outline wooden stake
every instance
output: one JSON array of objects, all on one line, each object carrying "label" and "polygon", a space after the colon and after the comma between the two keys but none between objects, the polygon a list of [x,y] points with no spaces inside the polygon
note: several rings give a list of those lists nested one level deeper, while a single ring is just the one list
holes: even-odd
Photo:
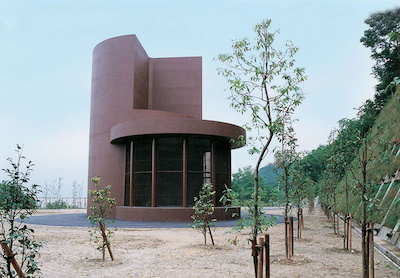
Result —
[{"label": "wooden stake", "polygon": [[339,221],[340,217],[339,218],[339,213],[336,214],[337,218],[337,222],[336,220],[337,224],[337,232],[340,236],[340,225]]},{"label": "wooden stake", "polygon": [[257,278],[258,271],[257,269],[258,265],[257,250],[256,244],[256,240],[254,237],[251,242],[252,244],[252,251],[251,255],[253,258],[253,262],[254,268],[255,278]]},{"label": "wooden stake", "polygon": [[344,245],[343,244],[343,249],[348,249],[348,233],[349,229],[348,224],[348,213],[346,213],[344,217],[344,236],[343,234],[344,239],[343,243]]},{"label": "wooden stake", "polygon": [[290,218],[285,217],[285,240],[286,254],[286,258],[289,259],[293,256],[294,252],[294,236],[293,221],[293,217],[288,217]]},{"label": "wooden stake", "polygon": [[299,209],[298,212],[298,216],[297,231],[297,238],[299,239],[301,238],[302,222],[302,209]]},{"label": "wooden stake", "polygon": [[270,278],[270,239],[269,234],[264,234],[264,238],[265,252],[265,268],[266,278]]},{"label": "wooden stake", "polygon": [[369,227],[368,231],[369,237],[369,278],[374,278],[374,240],[373,227],[373,223],[369,223]]},{"label": "wooden stake", "polygon": [[99,225],[102,233],[103,241],[104,242],[105,242],[109,253],[112,261],[114,261],[114,257],[108,240],[105,229],[104,224],[100,221],[99,220]]},{"label": "wooden stake", "polygon": [[10,261],[13,266],[14,270],[16,271],[18,276],[21,278],[25,278],[25,275],[20,267],[13,254],[8,245],[4,242],[3,243],[2,241],[1,246],[7,258],[5,259],[10,260]]},{"label": "wooden stake", "polygon": [[212,233],[210,227],[208,227],[209,234],[212,242],[212,245],[215,245],[214,242]]},{"label": "wooden stake", "polygon": [[336,215],[333,211],[332,213],[332,217],[333,223],[334,234],[336,235],[336,222],[335,224],[336,220]]},{"label": "wooden stake", "polygon": [[264,244],[264,238],[260,237],[258,240],[259,247],[258,256],[258,265],[257,274],[257,278],[263,278],[263,274],[264,252],[263,248]]},{"label": "wooden stake", "polygon": [[300,209],[301,215],[301,228],[304,229],[304,217],[302,208]]},{"label": "wooden stake", "polygon": [[293,217],[289,217],[289,250],[290,256],[291,258],[294,254],[294,236],[293,221]]},{"label": "wooden stake", "polygon": [[349,249],[351,252],[352,248],[352,215],[353,214],[349,213]]},{"label": "wooden stake", "polygon": [[285,247],[286,259],[289,259],[290,258],[289,251],[289,226],[288,228],[289,223],[288,222],[288,218],[286,217],[284,218],[285,226]]}]

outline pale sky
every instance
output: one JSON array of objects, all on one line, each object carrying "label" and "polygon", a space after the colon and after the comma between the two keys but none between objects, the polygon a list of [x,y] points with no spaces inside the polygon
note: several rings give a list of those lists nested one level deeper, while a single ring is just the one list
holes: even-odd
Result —
[{"label": "pale sky", "polygon": [[[376,80],[370,75],[373,62],[370,58],[370,52],[359,41],[367,26],[363,22],[371,13],[394,8],[399,5],[398,0],[299,0],[279,1],[255,0],[182,0],[110,1],[92,0],[88,1],[58,0],[26,0],[12,1],[0,0],[0,127],[2,132],[0,148],[0,168],[8,167],[7,156],[15,157],[15,144],[24,145],[24,155],[36,165],[30,181],[42,185],[63,177],[63,196],[72,196],[72,183],[76,181],[86,187],[87,181],[88,147],[92,52],[94,47],[103,40],[120,35],[136,34],[150,57],[203,56],[203,118],[241,125],[247,121],[229,107],[228,92],[223,92],[228,83],[214,70],[220,65],[213,60],[219,53],[230,52],[231,40],[246,37],[253,38],[253,26],[264,19],[272,19],[272,28],[280,29],[279,40],[291,40],[300,49],[296,57],[299,66],[305,67],[308,80],[302,85],[307,98],[294,115],[300,120],[295,127],[299,142],[299,150],[311,150],[326,142],[329,132],[337,126],[337,121],[343,118],[352,118],[357,113],[354,109],[373,96]],[[232,152],[232,164],[234,173],[240,167],[254,164],[256,157],[248,156],[246,148]],[[270,154],[265,164],[274,160]],[[7,178],[2,171],[0,180]]]}]

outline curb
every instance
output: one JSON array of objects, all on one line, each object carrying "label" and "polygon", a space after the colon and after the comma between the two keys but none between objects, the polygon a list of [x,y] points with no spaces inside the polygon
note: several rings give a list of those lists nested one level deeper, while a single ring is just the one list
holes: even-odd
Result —
[{"label": "curb", "polygon": [[[398,248],[384,241],[384,240],[377,236],[378,237],[374,237],[374,247],[378,250],[392,262],[396,266],[400,268],[400,250],[397,250]],[[362,232],[361,231],[358,227],[354,226],[353,225],[353,230],[358,234],[361,236]]]}]

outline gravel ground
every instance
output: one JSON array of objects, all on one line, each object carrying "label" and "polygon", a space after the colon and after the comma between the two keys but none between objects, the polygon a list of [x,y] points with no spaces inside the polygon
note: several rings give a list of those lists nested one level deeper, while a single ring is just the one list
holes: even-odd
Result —
[{"label": "gravel ground", "polygon": [[[251,251],[246,239],[246,235],[239,235],[237,244],[233,245],[228,242],[234,238],[236,234],[228,233],[230,228],[215,228],[214,233],[215,246],[203,244],[202,234],[189,228],[169,229],[134,229],[130,228],[117,230],[112,240],[112,248],[115,258],[114,262],[107,258],[103,263],[100,253],[90,243],[88,228],[30,225],[34,230],[38,240],[45,242],[45,246],[41,251],[40,263],[44,277],[158,277],[197,277],[201,278],[208,277],[254,277],[252,263]],[[332,224],[325,217],[320,209],[316,208],[311,214],[305,213],[304,219],[305,229],[302,234],[302,239],[295,239],[294,257],[290,260],[285,260],[284,239],[284,227],[281,223],[269,229],[271,245],[271,277],[362,277],[361,270],[361,238],[353,232],[353,250],[350,252],[342,249],[343,239],[333,234]],[[375,251],[375,277],[400,277],[400,270],[377,251]],[[83,210],[64,210],[60,211],[40,211],[39,214],[54,213],[79,213]],[[279,214],[276,209],[269,212]]]}]

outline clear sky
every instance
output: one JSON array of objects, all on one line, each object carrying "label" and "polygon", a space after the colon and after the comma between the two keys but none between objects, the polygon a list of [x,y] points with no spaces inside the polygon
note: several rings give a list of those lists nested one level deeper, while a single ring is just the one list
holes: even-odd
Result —
[{"label": "clear sky", "polygon": [[[215,70],[220,65],[212,59],[221,53],[230,51],[231,40],[246,37],[253,37],[253,26],[264,19],[272,19],[272,27],[280,30],[279,40],[290,40],[300,48],[297,57],[298,65],[306,68],[306,74],[310,77],[303,87],[307,98],[295,114],[299,121],[295,126],[299,141],[299,150],[311,150],[326,142],[329,133],[340,119],[354,117],[356,113],[354,109],[373,96],[376,80],[370,75],[373,62],[370,58],[370,52],[358,41],[367,27],[363,22],[371,13],[394,8],[399,5],[398,0],[293,0],[278,1],[258,0],[148,0],[144,1],[100,0],[35,0],[0,0],[0,128],[1,132],[0,157],[0,168],[8,167],[7,156],[15,157],[15,144],[24,144],[24,155],[36,164],[35,170],[32,174],[32,181],[39,184],[50,183],[63,176],[63,196],[71,196],[73,180],[86,186],[87,180],[88,148],[92,50],[98,43],[111,37],[128,34],[136,34],[150,57],[203,56],[203,118],[233,123],[241,125],[247,121],[229,108],[228,93],[223,90],[228,86]],[[255,159],[242,150],[233,151],[232,165],[235,172],[240,167],[254,164]],[[0,179],[6,179],[5,173],[0,173]],[[270,156],[266,162],[273,162]]]}]

